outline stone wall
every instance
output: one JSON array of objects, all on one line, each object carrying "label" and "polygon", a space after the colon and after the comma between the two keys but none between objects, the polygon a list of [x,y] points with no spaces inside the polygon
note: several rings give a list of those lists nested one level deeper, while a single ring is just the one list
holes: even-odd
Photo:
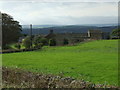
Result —
[{"label": "stone wall", "polygon": [[78,33],[80,34],[74,33],[65,33],[63,34],[55,34],[57,35],[53,38],[56,40],[56,44],[59,45],[64,45],[64,40],[67,39],[69,44],[73,44],[84,41],[84,40],[88,39],[87,34],[83,33],[85,34]]},{"label": "stone wall", "polygon": [[90,39],[98,40],[102,39],[103,34],[104,33],[99,30],[89,30],[88,33],[88,37],[90,37]]},{"label": "stone wall", "polygon": [[76,43],[78,43],[89,39],[100,40],[98,39],[103,39],[103,33],[99,30],[89,30],[88,33],[61,33],[55,34],[53,31],[49,33],[46,37],[48,39],[55,39],[56,41],[56,45],[60,46],[58,45],[64,45],[64,40],[67,40],[68,42],[68,44],[72,45]]}]

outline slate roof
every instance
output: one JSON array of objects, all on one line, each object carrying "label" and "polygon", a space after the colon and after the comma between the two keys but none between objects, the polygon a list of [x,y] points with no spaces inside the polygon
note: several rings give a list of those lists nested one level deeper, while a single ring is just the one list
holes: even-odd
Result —
[{"label": "slate roof", "polygon": [[45,38],[49,38],[48,39],[53,37],[56,36],[56,35],[52,33],[51,35],[51,33],[47,35],[46,34]]}]

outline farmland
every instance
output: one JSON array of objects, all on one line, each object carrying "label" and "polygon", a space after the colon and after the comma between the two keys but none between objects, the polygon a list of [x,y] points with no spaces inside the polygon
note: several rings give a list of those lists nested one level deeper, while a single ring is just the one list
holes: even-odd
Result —
[{"label": "farmland", "polygon": [[87,81],[90,81],[94,83],[102,83],[114,85],[117,85],[118,65],[118,41],[116,40],[97,40],[99,41],[94,41],[83,43],[78,44],[74,46],[62,46],[50,47],[46,46],[44,47],[40,50],[29,52],[11,53],[7,54],[3,54],[3,66],[8,67],[17,68],[15,67],[25,70],[33,72],[49,74],[54,74],[66,76],[68,77],[68,76],[79,79],[83,79]]}]

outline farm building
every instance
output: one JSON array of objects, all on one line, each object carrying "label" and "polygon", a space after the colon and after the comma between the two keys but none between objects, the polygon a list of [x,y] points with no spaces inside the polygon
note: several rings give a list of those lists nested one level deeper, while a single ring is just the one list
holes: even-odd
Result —
[{"label": "farm building", "polygon": [[105,35],[102,31],[98,30],[88,30],[88,32],[86,33],[54,33],[53,30],[52,31],[51,29],[49,34],[45,36],[45,38],[50,39],[54,39],[56,41],[56,45],[63,45],[67,43],[68,44],[72,44],[80,42],[87,40],[91,40],[90,39],[94,40],[107,39],[107,35],[105,38]]}]

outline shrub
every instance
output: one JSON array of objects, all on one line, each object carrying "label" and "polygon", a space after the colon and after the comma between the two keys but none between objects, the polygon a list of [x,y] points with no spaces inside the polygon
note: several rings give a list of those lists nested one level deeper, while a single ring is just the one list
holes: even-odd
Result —
[{"label": "shrub", "polygon": [[35,36],[33,40],[34,45],[38,45],[36,44],[40,43],[41,36]]},{"label": "shrub", "polygon": [[56,40],[54,39],[50,39],[49,42],[50,47],[51,46],[55,46],[56,44]]},{"label": "shrub", "polygon": [[69,43],[67,39],[64,39],[64,43],[63,41],[64,45],[70,44]]},{"label": "shrub", "polygon": [[15,43],[15,48],[20,49],[21,49],[21,46],[18,42],[16,45]]},{"label": "shrub", "polygon": [[6,45],[1,47],[4,47],[2,48],[3,50],[10,49],[12,48],[8,45]]},{"label": "shrub", "polygon": [[31,47],[31,42],[32,44],[31,39],[31,38],[32,37],[28,36],[23,40],[23,44],[27,50],[28,49]]},{"label": "shrub", "polygon": [[35,36],[33,41],[34,45],[34,48],[40,48],[45,45],[48,45],[48,40],[45,38],[40,37],[42,36]]},{"label": "shrub", "polygon": [[113,36],[115,38],[120,38],[120,28],[116,28],[118,29],[113,29],[112,34],[111,32],[111,36]]},{"label": "shrub", "polygon": [[41,37],[40,42],[44,44],[42,45],[48,45],[48,40],[46,38],[42,38]]},{"label": "shrub", "polygon": [[41,49],[41,48],[43,45],[43,43],[38,43],[38,44],[34,46],[34,48]]},{"label": "shrub", "polygon": [[35,36],[33,40],[34,46],[34,48],[41,48],[42,44],[39,43],[41,43],[40,39],[41,41],[41,36]]}]

